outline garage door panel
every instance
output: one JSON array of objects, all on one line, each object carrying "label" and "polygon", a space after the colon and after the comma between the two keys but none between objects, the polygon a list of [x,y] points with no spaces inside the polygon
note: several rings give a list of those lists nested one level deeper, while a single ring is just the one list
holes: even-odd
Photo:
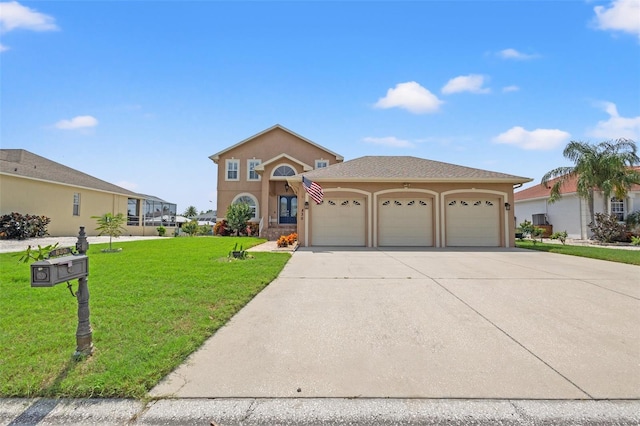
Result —
[{"label": "garage door panel", "polygon": [[425,198],[380,198],[378,205],[378,246],[433,246],[433,203],[431,199]]},{"label": "garage door panel", "polygon": [[321,205],[314,205],[311,207],[312,227],[311,244],[315,246],[365,246],[365,198],[330,198],[326,197]]},{"label": "garage door panel", "polygon": [[495,198],[479,197],[481,198],[457,198],[448,200],[446,204],[446,242],[447,246],[500,246],[500,232],[499,225],[500,221],[499,212],[499,199]]}]

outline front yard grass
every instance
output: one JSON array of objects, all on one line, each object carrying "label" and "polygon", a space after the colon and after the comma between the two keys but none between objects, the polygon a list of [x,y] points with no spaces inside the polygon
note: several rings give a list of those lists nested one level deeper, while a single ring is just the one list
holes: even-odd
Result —
[{"label": "front yard grass", "polygon": [[[122,397],[141,398],[277,276],[290,257],[289,253],[256,252],[249,259],[229,261],[227,255],[236,242],[246,248],[265,241],[255,238],[217,237],[194,237],[128,242],[113,241],[115,246],[124,248],[120,253],[102,253],[108,244],[91,245],[89,251],[89,301],[95,355],[75,362],[72,357],[76,344],[77,302],[63,283],[50,288],[30,288],[30,265],[19,264],[15,253],[0,254],[0,397]],[[73,290],[77,290],[77,280],[73,280]]]},{"label": "front yard grass", "polygon": [[516,246],[520,248],[571,255],[590,258],[630,264],[635,265],[640,265],[640,250],[629,250],[601,247],[583,246],[542,243],[534,243],[528,239],[524,241],[516,241]]}]

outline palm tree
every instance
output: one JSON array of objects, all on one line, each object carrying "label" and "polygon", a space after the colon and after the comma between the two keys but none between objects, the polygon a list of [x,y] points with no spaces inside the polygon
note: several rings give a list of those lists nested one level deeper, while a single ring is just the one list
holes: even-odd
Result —
[{"label": "palm tree", "polygon": [[640,163],[635,143],[628,139],[618,139],[614,141],[607,141],[594,145],[582,142],[572,141],[566,146],[562,155],[574,163],[573,167],[559,167],[548,172],[542,177],[541,184],[547,187],[550,180],[555,179],[551,189],[549,202],[553,203],[561,198],[560,189],[564,183],[572,179],[576,179],[578,196],[587,200],[591,222],[594,223],[594,190],[602,191],[604,200],[604,211],[608,213],[609,209],[608,199],[613,195],[619,198],[624,198],[633,184],[640,184],[640,173],[630,167]]},{"label": "palm tree", "polygon": [[184,216],[190,219],[196,217],[198,214],[196,207],[191,205],[192,206],[188,206],[184,213]]}]

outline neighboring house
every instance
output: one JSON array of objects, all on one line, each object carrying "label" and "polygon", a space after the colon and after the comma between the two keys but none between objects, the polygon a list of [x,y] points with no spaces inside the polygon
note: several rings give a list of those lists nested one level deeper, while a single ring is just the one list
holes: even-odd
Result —
[{"label": "neighboring house", "polygon": [[[531,221],[535,225],[551,225],[553,232],[560,231],[566,231],[569,238],[578,239],[587,239],[591,235],[588,226],[591,221],[587,201],[577,195],[576,178],[566,181],[560,188],[561,199],[553,203],[549,202],[551,188],[557,179],[549,181],[546,186],[539,184],[514,193],[516,225],[526,220]],[[634,185],[624,199],[610,198],[606,201],[610,212],[617,215],[620,221],[626,220],[627,215],[636,210],[640,210],[640,185]],[[605,202],[601,191],[596,191],[594,195],[594,213],[605,212]]]},{"label": "neighboring house", "polygon": [[217,205],[217,221],[224,220],[229,205],[242,202],[250,205],[253,211],[252,222],[259,223],[259,234],[270,239],[276,239],[282,234],[288,234],[297,230],[298,214],[298,195],[291,190],[287,179],[298,174],[342,162],[343,157],[279,125],[275,125],[209,157],[218,166]]},{"label": "neighboring house", "polygon": [[88,236],[97,235],[96,220],[91,216],[99,216],[109,212],[113,214],[124,213],[127,217],[126,229],[128,235],[157,235],[156,227],[162,224],[169,231],[175,227],[176,205],[151,196],[136,193],[21,149],[0,149],[0,215],[16,212],[24,214],[44,215],[52,219],[47,229],[51,236],[77,236],[80,226],[84,226]]},{"label": "neighboring house", "polygon": [[[218,210],[224,212],[230,203],[250,199],[255,207],[254,220],[261,222],[261,235],[271,239],[278,238],[283,223],[294,223],[302,246],[413,246],[430,247],[471,246],[514,247],[513,188],[532,179],[406,156],[367,156],[344,162],[341,157],[277,125],[263,132],[210,157],[218,166]],[[325,198],[321,204],[314,203],[301,185],[303,176],[322,186]],[[251,159],[269,159],[252,168]],[[258,175],[250,179],[252,170],[256,170]],[[276,233],[265,232],[270,226]],[[328,162],[319,165],[318,160]]]}]

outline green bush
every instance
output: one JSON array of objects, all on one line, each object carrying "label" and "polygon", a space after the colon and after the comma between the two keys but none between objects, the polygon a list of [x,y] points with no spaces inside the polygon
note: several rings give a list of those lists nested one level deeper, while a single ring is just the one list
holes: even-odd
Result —
[{"label": "green bush", "polygon": [[563,245],[565,244],[568,234],[566,230],[565,231],[559,232],[554,232],[551,236],[550,234],[550,239],[556,239],[560,240]]}]

